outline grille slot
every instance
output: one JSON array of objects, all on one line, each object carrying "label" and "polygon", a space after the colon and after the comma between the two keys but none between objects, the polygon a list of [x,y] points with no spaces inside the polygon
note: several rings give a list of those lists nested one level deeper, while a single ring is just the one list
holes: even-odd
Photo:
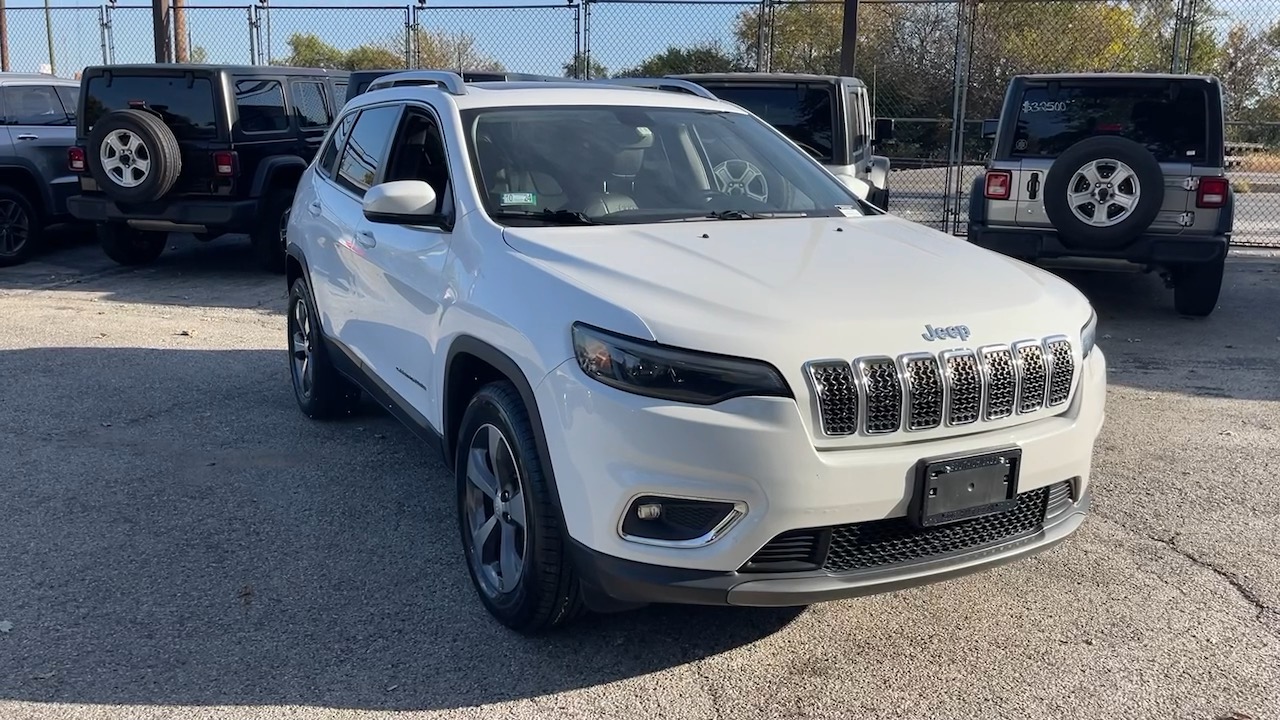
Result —
[{"label": "grille slot", "polygon": [[809,372],[819,404],[822,427],[825,434],[833,436],[846,436],[858,431],[858,391],[852,369],[848,362],[840,361],[825,361],[810,365]]},{"label": "grille slot", "polygon": [[944,387],[937,359],[931,355],[906,356],[904,363],[904,373],[907,379],[909,394],[908,430],[931,429],[940,425],[943,417]]},{"label": "grille slot", "polygon": [[1045,357],[1040,344],[1033,341],[1016,343],[1014,347],[1017,354],[1017,363],[1020,367],[1020,380],[1018,410],[1019,414],[1034,412],[1044,405],[1048,374],[1045,365]]},{"label": "grille slot", "polygon": [[1047,516],[1055,516],[1064,511],[1071,500],[1071,482],[1061,482],[1053,485],[1021,493],[1014,508],[1006,512],[931,528],[918,528],[905,518],[884,519],[833,527],[789,531],[778,536],[753,556],[743,567],[743,571],[783,571],[784,566],[795,571],[821,569],[834,574],[921,562],[1017,540],[1040,531]]},{"label": "grille slot", "polygon": [[1064,403],[1069,397],[1074,376],[1074,361],[1070,344],[1066,338],[1050,338],[1046,343],[1047,355],[1050,361],[1050,371],[1048,395],[1048,406],[1055,406]]},{"label": "grille slot", "polygon": [[871,356],[848,362],[837,359],[806,362],[805,369],[816,402],[822,434],[831,438],[861,434],[871,436],[1001,420],[1062,405],[1069,399],[1076,377],[1073,347],[1068,337],[1057,335],[1039,340],[1028,339],[1009,345],[989,345],[975,349],[949,349],[939,353],[909,353],[897,357]]},{"label": "grille slot", "polygon": [[882,434],[896,431],[901,428],[902,416],[903,390],[896,364],[893,359],[887,357],[864,359],[860,365],[866,388],[866,412],[865,431],[870,434]]}]

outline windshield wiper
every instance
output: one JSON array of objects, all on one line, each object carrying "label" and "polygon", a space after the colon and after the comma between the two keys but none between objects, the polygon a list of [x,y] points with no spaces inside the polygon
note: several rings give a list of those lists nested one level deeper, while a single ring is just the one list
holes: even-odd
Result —
[{"label": "windshield wiper", "polygon": [[516,210],[501,211],[491,214],[494,219],[529,219],[563,224],[584,225],[593,225],[600,224],[581,212],[568,210],[556,210],[544,209],[540,211]]},{"label": "windshield wiper", "polygon": [[770,218],[782,218],[805,217],[806,213],[798,211],[782,211],[750,212],[742,210],[732,209],[715,212],[702,216],[702,218],[724,220],[736,220]]}]

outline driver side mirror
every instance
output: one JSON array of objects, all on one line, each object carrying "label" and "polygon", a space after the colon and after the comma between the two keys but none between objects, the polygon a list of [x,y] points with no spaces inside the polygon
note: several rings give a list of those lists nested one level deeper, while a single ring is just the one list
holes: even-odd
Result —
[{"label": "driver side mirror", "polygon": [[877,144],[892,141],[895,133],[895,122],[893,118],[876,118],[874,124],[874,140]]},{"label": "driver side mirror", "polygon": [[981,131],[983,139],[990,139],[995,137],[998,127],[999,119],[986,119],[982,121],[982,127]]},{"label": "driver side mirror", "polygon": [[362,203],[363,214],[370,222],[389,224],[416,225],[440,225],[444,218],[435,212],[437,197],[433,188],[426,182],[419,180],[400,180],[387,182],[374,186],[365,193]]}]

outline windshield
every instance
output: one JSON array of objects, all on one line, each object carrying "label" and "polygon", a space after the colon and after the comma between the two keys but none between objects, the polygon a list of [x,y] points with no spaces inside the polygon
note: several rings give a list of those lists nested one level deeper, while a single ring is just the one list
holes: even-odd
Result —
[{"label": "windshield", "polygon": [[1013,139],[1012,154],[1021,157],[1055,157],[1080,140],[1097,135],[1116,135],[1143,144],[1162,162],[1195,162],[1205,160],[1207,151],[1207,100],[1205,91],[1191,83],[1127,84],[1062,86],[1054,94],[1046,87],[1031,87],[1024,91]]},{"label": "windshield", "polygon": [[553,106],[466,110],[462,116],[474,170],[479,178],[486,212],[500,222],[576,224],[599,223],[641,223],[713,217],[719,219],[859,215],[863,213],[852,192],[753,116],[737,112],[627,106]]},{"label": "windshield", "polygon": [[703,85],[721,99],[739,105],[756,115],[794,141],[821,162],[830,163],[834,158],[833,143],[833,86],[826,84],[802,83],[787,84],[753,85],[731,82],[721,84],[703,80]]}]

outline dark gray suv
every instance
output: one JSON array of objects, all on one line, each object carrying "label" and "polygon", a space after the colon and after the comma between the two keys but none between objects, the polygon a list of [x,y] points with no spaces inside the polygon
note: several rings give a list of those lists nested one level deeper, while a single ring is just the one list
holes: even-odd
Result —
[{"label": "dark gray suv", "polygon": [[41,247],[46,226],[71,219],[66,208],[66,198],[78,190],[78,179],[67,165],[67,148],[74,144],[79,85],[77,81],[44,74],[0,73],[0,111],[6,130],[0,136],[0,267],[16,265],[26,261]]}]

